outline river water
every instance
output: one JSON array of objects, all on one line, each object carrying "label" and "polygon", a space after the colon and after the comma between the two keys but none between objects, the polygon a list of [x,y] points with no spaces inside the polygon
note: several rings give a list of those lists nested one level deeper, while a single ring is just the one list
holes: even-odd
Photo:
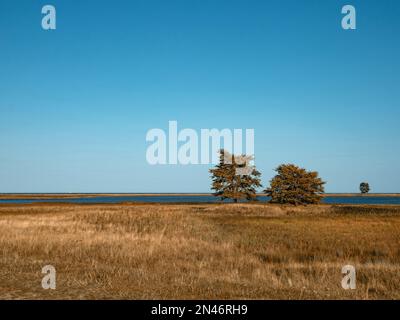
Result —
[{"label": "river water", "polygon": [[[212,195],[151,195],[147,196],[141,195],[136,195],[134,196],[101,196],[87,197],[65,198],[37,199],[0,199],[0,204],[4,203],[15,204],[25,204],[42,202],[51,203],[57,202],[58,203],[111,203],[134,202],[159,203],[214,203],[220,201]],[[334,196],[330,197],[325,197],[322,202],[329,204],[377,204],[400,205],[400,197],[376,196]],[[264,202],[269,200],[269,198],[265,196],[258,196],[259,201]],[[227,199],[225,202],[229,202]]]}]

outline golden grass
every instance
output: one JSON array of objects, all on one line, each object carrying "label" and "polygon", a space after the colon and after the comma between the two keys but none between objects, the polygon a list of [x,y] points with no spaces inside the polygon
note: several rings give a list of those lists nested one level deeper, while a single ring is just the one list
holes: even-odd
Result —
[{"label": "golden grass", "polygon": [[[33,205],[0,205],[0,298],[5,299],[376,299],[400,299],[400,206],[335,206],[285,207],[262,204],[190,205],[116,205],[37,204]],[[357,272],[357,289],[348,291],[341,288],[341,267],[347,264],[355,265]],[[57,290],[45,290],[41,288],[42,267],[48,264],[55,266],[57,271]]]}]

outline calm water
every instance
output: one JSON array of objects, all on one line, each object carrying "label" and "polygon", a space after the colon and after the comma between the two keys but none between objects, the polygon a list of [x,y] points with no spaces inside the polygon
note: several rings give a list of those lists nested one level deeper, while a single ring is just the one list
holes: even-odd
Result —
[{"label": "calm water", "polygon": [[[164,203],[188,203],[193,202],[202,203],[219,202],[214,196],[201,196],[197,195],[193,196],[172,195],[166,196],[155,195],[153,196],[102,196],[87,198],[71,198],[65,199],[61,198],[57,199],[56,198],[50,199],[0,199],[0,203],[25,204],[41,202],[45,202],[49,203],[53,202],[72,203],[110,203],[133,202]],[[334,197],[328,197],[323,199],[323,203],[334,204],[395,204],[400,205],[400,197],[383,197],[385,196],[367,197],[358,196],[344,197],[336,196]],[[257,198],[261,201],[268,201],[269,197],[261,196]]]}]

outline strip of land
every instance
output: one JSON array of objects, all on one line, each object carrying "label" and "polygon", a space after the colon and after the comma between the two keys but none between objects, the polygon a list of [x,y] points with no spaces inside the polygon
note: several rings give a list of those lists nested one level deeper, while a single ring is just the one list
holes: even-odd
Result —
[{"label": "strip of land", "polygon": [[[6,199],[10,200],[15,199],[62,199],[84,198],[105,197],[132,197],[173,196],[178,196],[182,197],[189,196],[210,196],[210,193],[59,193],[55,194],[45,193],[41,194],[29,193],[0,193],[0,199]],[[362,195],[359,193],[327,193],[322,196],[327,197],[356,197],[360,196],[367,197],[400,197],[400,193],[371,193]],[[261,193],[257,196],[264,196],[266,195]]]},{"label": "strip of land", "polygon": [[[68,204],[54,204],[0,205],[0,298],[5,299],[400,299],[400,206],[374,206],[322,205],[297,207],[262,204],[198,204],[194,205],[152,204],[123,205],[119,204]],[[57,271],[57,290],[45,290],[41,288],[42,267],[51,264]],[[357,290],[344,290],[341,285],[343,265],[356,266],[357,276]]]}]

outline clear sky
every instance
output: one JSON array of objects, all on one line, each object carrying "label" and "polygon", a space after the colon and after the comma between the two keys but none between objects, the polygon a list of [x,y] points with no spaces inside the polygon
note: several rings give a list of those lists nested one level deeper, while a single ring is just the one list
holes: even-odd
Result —
[{"label": "clear sky", "polygon": [[[146,162],[146,132],[153,128],[168,129],[168,120],[177,120],[179,129],[224,128],[255,128],[256,165],[263,174],[263,184],[267,185],[274,173],[273,169],[282,163],[294,163],[319,172],[326,183],[326,192],[357,192],[360,181],[369,181],[373,192],[400,192],[400,0],[301,1],[207,0],[55,1],[0,0],[0,192],[209,192],[209,165],[151,166]],[[57,30],[45,31],[41,28],[41,7],[46,4],[55,5],[57,12]],[[343,30],[341,9],[344,4],[353,4],[357,11],[357,30]]]}]

